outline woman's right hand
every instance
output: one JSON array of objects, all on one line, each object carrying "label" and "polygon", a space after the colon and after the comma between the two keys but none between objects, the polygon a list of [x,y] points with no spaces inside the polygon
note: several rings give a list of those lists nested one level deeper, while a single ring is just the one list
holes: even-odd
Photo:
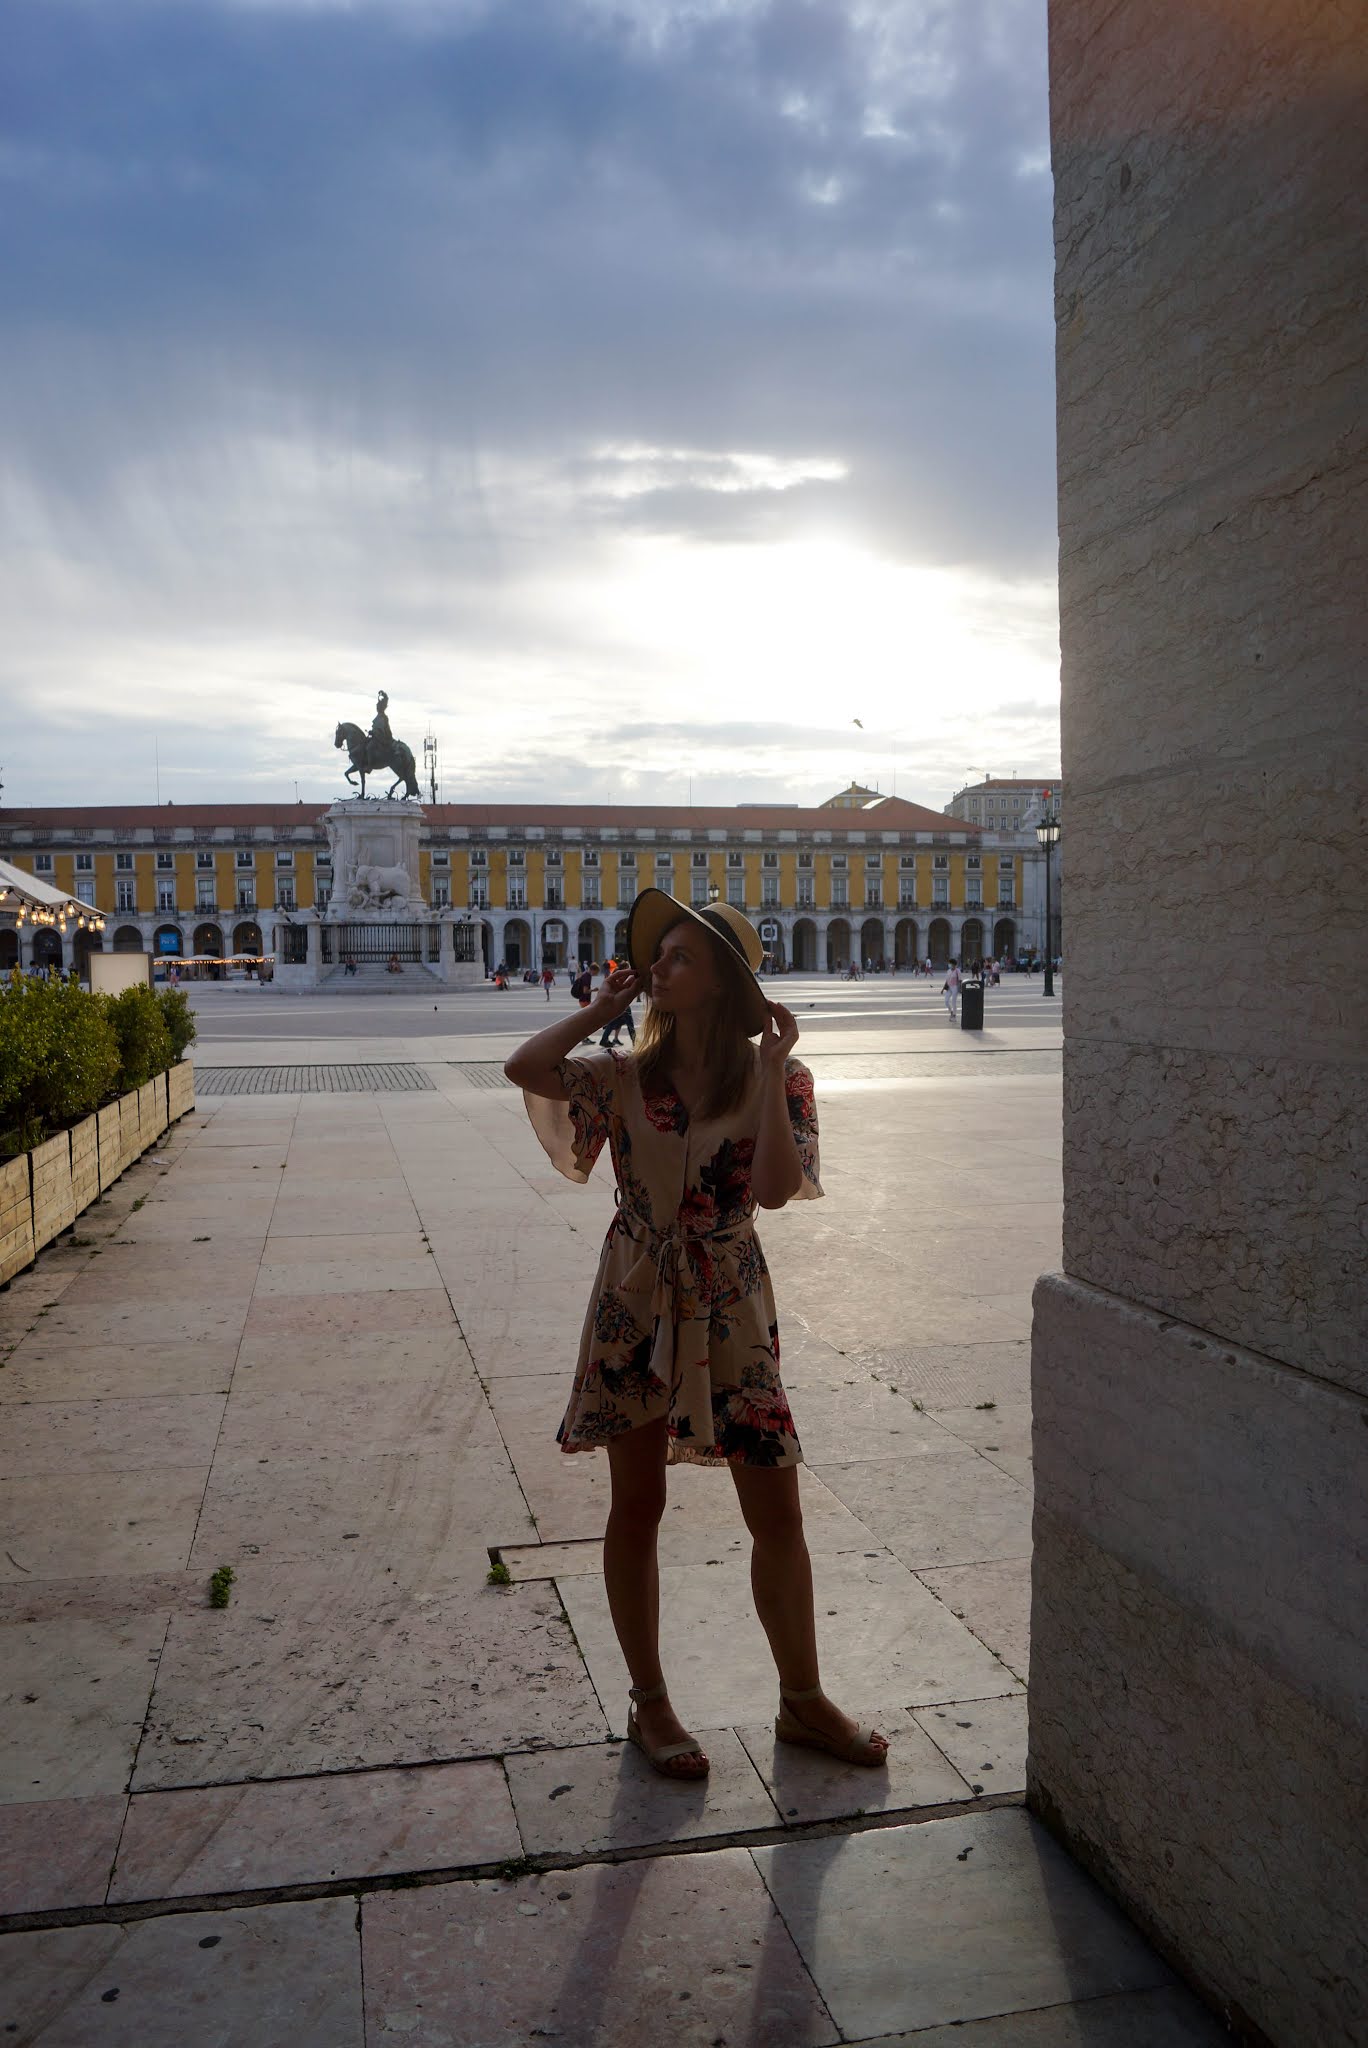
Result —
[{"label": "woman's right hand", "polygon": [[646,981],[630,965],[615,969],[601,986],[584,1015],[587,1023],[590,1018],[608,1019],[621,1015],[642,990]]}]

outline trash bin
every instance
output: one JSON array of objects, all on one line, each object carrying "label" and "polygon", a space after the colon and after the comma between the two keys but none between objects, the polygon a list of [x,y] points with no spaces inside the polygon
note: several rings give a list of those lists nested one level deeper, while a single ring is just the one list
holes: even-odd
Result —
[{"label": "trash bin", "polygon": [[960,1006],[961,1028],[966,1031],[983,1029],[984,1015],[984,982],[980,976],[962,979],[960,990]]}]

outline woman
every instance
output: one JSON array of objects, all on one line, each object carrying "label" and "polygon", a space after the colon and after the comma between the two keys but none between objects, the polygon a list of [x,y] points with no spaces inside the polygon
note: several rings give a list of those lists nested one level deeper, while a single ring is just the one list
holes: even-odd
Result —
[{"label": "woman", "polygon": [[[627,1733],[662,1776],[695,1779],[707,1774],[708,1758],[674,1715],[661,1671],[656,1537],[666,1498],[666,1464],[683,1461],[729,1468],[752,1541],[752,1590],[780,1677],[776,1736],[873,1767],[886,1762],[887,1739],[856,1724],[827,1699],[820,1685],[810,1562],[803,1534],[797,1469],[802,1457],[779,1371],[778,1333],[769,1274],[751,1223],[756,1209],[821,1195],[812,1074],[790,1055],[799,1031],[790,1011],[766,1000],[754,973],[763,949],[754,925],[726,903],[695,909],[651,888],[637,897],[628,920],[627,965],[613,970],[589,1007],[530,1038],[505,1064],[507,1077],[522,1087],[533,1127],[554,1164],[573,1181],[585,1182],[605,1142],[610,1146],[619,1203],[605,1241],[559,1442],[566,1453],[606,1448],[612,1481],[603,1565],[610,1611],[632,1682]],[[571,1058],[573,1048],[622,1013],[644,991],[651,999],[631,1056],[612,1050]]]}]

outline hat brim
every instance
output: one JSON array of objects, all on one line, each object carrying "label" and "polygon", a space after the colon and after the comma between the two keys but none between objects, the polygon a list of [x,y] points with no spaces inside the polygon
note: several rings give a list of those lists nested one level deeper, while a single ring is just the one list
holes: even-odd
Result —
[{"label": "hat brim", "polygon": [[753,970],[724,922],[710,920],[706,915],[657,888],[647,888],[636,897],[628,914],[627,953],[632,966],[639,974],[648,975],[664,933],[681,920],[689,920],[707,934],[717,952],[733,970],[747,1036],[754,1036],[766,1029],[771,1006]]}]

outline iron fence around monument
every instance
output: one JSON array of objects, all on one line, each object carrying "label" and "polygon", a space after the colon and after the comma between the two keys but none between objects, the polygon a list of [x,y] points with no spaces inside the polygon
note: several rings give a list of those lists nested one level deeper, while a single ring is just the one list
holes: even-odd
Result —
[{"label": "iron fence around monument", "polygon": [[378,963],[383,965],[396,955],[401,962],[416,963],[439,960],[440,954],[440,928],[437,924],[372,922],[346,922],[333,926],[329,935],[336,958],[342,962],[350,957],[359,965]]}]

